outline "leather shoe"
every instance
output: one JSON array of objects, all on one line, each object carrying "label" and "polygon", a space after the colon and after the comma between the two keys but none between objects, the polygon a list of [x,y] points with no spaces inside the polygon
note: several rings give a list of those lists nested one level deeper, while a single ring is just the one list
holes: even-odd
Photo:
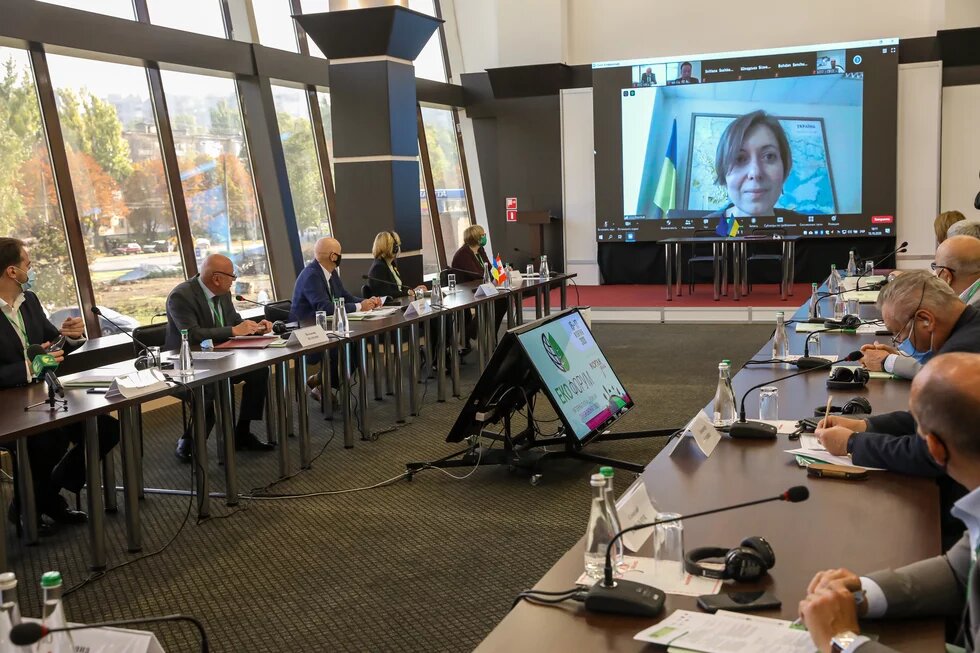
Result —
[{"label": "leather shoe", "polygon": [[87,513],[65,507],[61,510],[55,510],[43,513],[55,522],[59,524],[82,524],[88,522],[88,517]]},{"label": "leather shoe", "polygon": [[244,435],[236,435],[235,442],[235,447],[236,451],[246,450],[255,451],[270,451],[275,449],[275,444],[261,441],[254,435],[249,433]]},{"label": "leather shoe", "polygon": [[[8,510],[8,522],[15,526],[16,532],[18,537],[23,537],[23,527],[21,523],[19,512],[15,504],[11,504]],[[48,537],[54,535],[58,529],[56,524],[47,522],[41,515],[38,515],[38,533],[39,537]]]},{"label": "leather shoe", "polygon": [[175,452],[175,455],[178,460],[183,463],[190,463],[192,458],[192,441],[188,439],[182,438],[178,440]]}]

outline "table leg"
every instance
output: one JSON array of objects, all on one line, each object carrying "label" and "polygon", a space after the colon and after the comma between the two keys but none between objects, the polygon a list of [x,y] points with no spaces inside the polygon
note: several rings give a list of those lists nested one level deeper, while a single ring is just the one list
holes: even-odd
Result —
[{"label": "table leg", "polygon": [[385,362],[384,368],[386,395],[394,395],[394,390],[395,379],[394,372],[394,367],[392,364],[394,354],[392,332],[390,330],[384,334],[384,342],[383,359]]},{"label": "table leg", "polygon": [[[122,456],[124,499],[126,517],[127,547],[128,552],[135,553],[142,550],[139,505],[137,483],[136,447],[133,442],[137,435],[135,425],[134,406],[129,406],[120,410],[121,422],[120,452]],[[196,446],[200,449],[199,442],[203,442],[206,451],[206,438],[199,438],[195,434]]]},{"label": "table leg", "polygon": [[784,240],[781,245],[781,268],[780,291],[781,300],[785,301],[787,296],[788,284],[788,265],[789,261],[788,242]]},{"label": "table leg", "polygon": [[134,411],[135,427],[135,436],[133,440],[136,451],[135,457],[137,468],[137,478],[138,500],[145,500],[144,487],[145,487],[143,469],[143,424],[142,419],[141,406],[137,406]]},{"label": "table leg", "polygon": [[731,242],[732,253],[733,285],[733,292],[732,296],[735,301],[739,300],[742,294],[741,289],[742,275],[740,242]]},{"label": "table leg", "polygon": [[741,278],[742,283],[741,294],[744,296],[748,294],[748,247],[747,243],[743,242],[739,244],[740,261],[741,267],[742,265]]},{"label": "table leg", "polygon": [[276,443],[279,439],[279,433],[282,426],[279,420],[279,412],[277,402],[278,395],[275,376],[275,366],[270,366],[267,378],[266,409],[266,434],[267,442],[272,443]]},{"label": "table leg", "polygon": [[281,431],[280,443],[295,433],[293,426],[293,403],[290,388],[290,376],[287,362],[283,362],[279,366],[278,376],[282,377],[277,380],[280,388],[280,404],[279,409],[283,419],[281,422],[284,426]]},{"label": "table leg", "polygon": [[506,317],[507,325],[507,329],[510,330],[516,326],[515,304],[514,299],[516,293],[512,292],[507,294],[507,313]]},{"label": "table leg", "polygon": [[721,243],[717,242],[712,242],[713,254],[713,297],[714,301],[720,301],[720,263],[721,259],[720,254],[720,249]]},{"label": "table leg", "polygon": [[435,361],[435,345],[432,338],[432,320],[431,318],[424,321],[423,326],[423,333],[425,344],[428,354],[425,367],[422,374],[423,379],[427,379],[432,378],[433,372],[433,365]]},{"label": "table leg", "polygon": [[359,342],[359,350],[357,358],[357,365],[360,378],[358,385],[358,400],[361,410],[360,428],[361,440],[369,441],[374,437],[370,427],[370,411],[367,403],[368,393],[366,383],[366,374],[367,344],[366,339],[362,338]]},{"label": "table leg", "polygon": [[677,296],[682,296],[682,272],[681,249],[680,243],[676,243],[674,246],[674,257],[673,255],[675,270],[675,292]]},{"label": "table leg", "polygon": [[540,286],[534,287],[535,299],[535,319],[540,319],[544,316],[543,309],[543,297]]},{"label": "table leg", "polygon": [[790,296],[794,295],[795,275],[795,240],[788,241],[789,261],[789,265],[788,269],[789,273],[788,289],[787,291]]},{"label": "table leg", "polygon": [[[729,247],[728,247],[726,242],[721,245],[721,292],[722,296],[728,296],[729,285],[728,280]],[[734,262],[734,255],[732,259]]]},{"label": "table leg", "polygon": [[550,294],[551,286],[550,281],[546,281],[543,287],[543,296],[544,312],[545,316],[550,316],[551,312],[551,301]]},{"label": "table leg", "polygon": [[232,405],[232,396],[233,390],[231,380],[229,376],[216,384],[217,416],[217,429],[223,436],[222,440],[226,488],[226,505],[233,506],[238,504],[238,482],[234,441]]},{"label": "table leg", "polygon": [[20,488],[20,514],[27,543],[31,545],[38,543],[38,518],[33,480],[26,438],[21,436],[16,442],[18,477],[18,481]]},{"label": "table leg", "polygon": [[[307,376],[307,362],[305,356],[300,356],[295,361],[297,386],[304,389],[297,394],[298,410],[298,420],[300,463],[301,469],[309,469],[311,465],[311,449],[307,393],[305,391],[305,380]],[[329,388],[324,390],[329,393]]]},{"label": "table leg", "polygon": [[461,383],[460,374],[460,349],[462,346],[463,334],[462,313],[457,312],[450,315],[449,319],[450,341],[450,369],[452,385],[452,393],[454,397],[461,397],[461,392],[460,387]]},{"label": "table leg", "polygon": [[486,316],[485,303],[476,304],[477,336],[478,362],[480,371],[485,369],[487,358],[486,344],[484,335],[485,331],[485,324]]},{"label": "table leg", "polygon": [[402,357],[403,337],[401,328],[396,328],[393,333],[394,347],[392,362],[394,375],[394,396],[396,411],[396,423],[402,423],[406,422],[403,389],[403,374]]},{"label": "table leg", "polygon": [[665,265],[666,287],[666,301],[672,301],[673,297],[673,263],[672,259],[673,249],[672,244],[664,243]]},{"label": "table leg", "polygon": [[[443,351],[434,351],[433,354],[436,358],[437,394],[437,402],[445,402],[447,389],[446,384],[446,359]],[[448,345],[446,323],[446,313],[442,310],[436,319],[439,336],[440,349],[444,348]]]},{"label": "table leg", "polygon": [[373,381],[374,399],[380,402],[383,398],[382,378],[382,371],[384,367],[382,360],[382,350],[380,344],[380,337],[376,335],[372,337],[371,342],[373,350]]},{"label": "table leg", "polygon": [[325,420],[333,420],[334,413],[334,409],[332,396],[333,392],[332,387],[332,372],[330,358],[330,350],[328,349],[322,352],[320,375],[321,409],[325,416]]},{"label": "table leg", "polygon": [[[86,460],[87,506],[89,518],[88,524],[91,550],[90,571],[100,571],[106,569],[107,563],[102,479],[99,455],[100,450],[97,417],[90,417],[85,420],[85,456]],[[7,569],[5,548],[2,556],[2,566]],[[6,538],[2,544],[5,547]]]},{"label": "table leg", "polygon": [[516,300],[515,316],[517,325],[523,325],[524,323],[523,307],[524,291],[519,289],[516,293]]},{"label": "table leg", "polygon": [[415,416],[419,413],[417,405],[418,395],[419,370],[420,364],[419,353],[420,343],[418,322],[411,322],[409,326],[409,384],[408,391],[409,411],[410,415]]},{"label": "table leg", "polygon": [[[194,471],[196,479],[196,490],[198,502],[198,514],[201,518],[210,516],[210,499],[208,474],[207,437],[205,413],[205,394],[203,385],[198,385],[192,391],[194,398],[194,454],[192,463],[195,467]],[[125,457],[123,466],[125,471]]]},{"label": "table leg", "polygon": [[[288,424],[290,420],[291,404],[288,392],[288,376],[287,363],[283,361],[276,364],[275,369],[277,397],[278,420],[280,424]],[[289,438],[284,430],[279,438],[278,449],[279,474],[282,478],[291,474],[289,455]]]},{"label": "table leg", "polygon": [[108,452],[101,462],[102,472],[103,500],[105,507],[105,512],[110,513],[116,513],[118,509],[117,505],[116,488],[116,480],[114,460],[114,450]]},{"label": "table leg", "polygon": [[344,447],[349,449],[354,447],[353,420],[351,381],[351,365],[352,343],[346,339],[340,346],[338,372],[340,376],[339,383],[340,403],[344,432]]},{"label": "table leg", "polygon": [[567,299],[567,279],[563,278],[560,284],[560,301],[561,309],[564,310],[568,308]]}]

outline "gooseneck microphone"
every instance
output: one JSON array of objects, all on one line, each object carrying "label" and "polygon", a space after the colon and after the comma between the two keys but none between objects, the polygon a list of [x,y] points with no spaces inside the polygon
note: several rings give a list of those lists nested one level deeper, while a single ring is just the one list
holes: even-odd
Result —
[{"label": "gooseneck microphone", "polygon": [[809,345],[813,336],[820,333],[839,330],[836,328],[826,328],[814,330],[805,337],[804,345],[803,356],[792,363],[799,369],[812,369],[823,366],[827,361],[823,358],[809,356]]},{"label": "gooseneck microphone", "polygon": [[584,604],[587,610],[594,612],[654,617],[662,611],[665,598],[663,591],[640,583],[614,578],[611,555],[613,547],[617,540],[627,533],[659,525],[728,511],[774,501],[784,501],[792,503],[802,502],[809,498],[809,489],[805,486],[794,486],[777,496],[737,504],[725,507],[635,525],[619,531],[608,544],[605,557],[604,575],[603,580],[592,586],[585,597]]},{"label": "gooseneck microphone", "polygon": [[158,617],[151,617],[111,621],[63,627],[50,628],[40,623],[22,623],[13,626],[10,631],[10,641],[17,646],[31,646],[51,633],[64,632],[107,627],[117,627],[151,623],[172,622],[182,621],[190,623],[198,630],[200,641],[200,650],[204,653],[209,653],[209,641],[203,625],[195,618],[183,615],[175,614]]},{"label": "gooseneck microphone", "polygon": [[29,346],[26,352],[27,359],[31,361],[32,369],[36,378],[43,378],[50,392],[63,399],[65,395],[64,387],[54,372],[58,365],[53,356],[49,355],[45,349],[39,345],[34,344]]},{"label": "gooseneck microphone", "polygon": [[93,305],[91,308],[91,312],[100,318],[105,320],[117,328],[119,332],[124,334],[131,338],[135,344],[142,349],[142,355],[137,358],[134,365],[137,370],[147,369],[154,365],[153,357],[147,346],[133,335],[130,331],[126,331],[123,327],[106,316],[98,307]]},{"label": "gooseneck microphone", "polygon": [[393,281],[370,276],[365,274],[366,275],[361,275],[362,280],[370,281],[374,281],[389,286],[395,287],[399,291],[408,291],[410,288],[407,286],[393,282]]},{"label": "gooseneck microphone", "polygon": [[[877,265],[894,255],[899,253],[903,253],[907,251],[908,241],[903,241],[895,250],[882,256],[871,259],[873,262],[872,268],[877,267]],[[867,269],[858,275],[855,285],[855,291],[860,290],[860,283],[862,278],[867,275]],[[872,288],[865,288],[865,290],[869,290]]]}]

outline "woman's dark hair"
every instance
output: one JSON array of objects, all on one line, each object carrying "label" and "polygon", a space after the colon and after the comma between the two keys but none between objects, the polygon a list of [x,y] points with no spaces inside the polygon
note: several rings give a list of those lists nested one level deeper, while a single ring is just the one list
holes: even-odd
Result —
[{"label": "woman's dark hair", "polygon": [[717,147],[715,161],[716,183],[725,187],[727,172],[732,169],[746,135],[752,128],[758,125],[764,125],[770,129],[775,137],[783,165],[783,182],[788,176],[792,166],[792,155],[788,141],[784,131],[777,119],[762,110],[758,110],[740,116],[727,126],[721,137]]},{"label": "woman's dark hair", "polygon": [[11,265],[15,266],[19,266],[22,259],[24,243],[20,239],[8,237],[0,237],[0,271],[4,270]]}]

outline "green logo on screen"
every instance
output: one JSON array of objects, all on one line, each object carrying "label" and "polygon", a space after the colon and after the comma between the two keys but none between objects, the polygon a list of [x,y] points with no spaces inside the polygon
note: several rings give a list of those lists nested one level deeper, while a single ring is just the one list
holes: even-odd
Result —
[{"label": "green logo on screen", "polygon": [[567,373],[570,369],[570,364],[565,354],[555,339],[549,333],[544,333],[541,337],[543,346],[552,362],[560,371]]}]

